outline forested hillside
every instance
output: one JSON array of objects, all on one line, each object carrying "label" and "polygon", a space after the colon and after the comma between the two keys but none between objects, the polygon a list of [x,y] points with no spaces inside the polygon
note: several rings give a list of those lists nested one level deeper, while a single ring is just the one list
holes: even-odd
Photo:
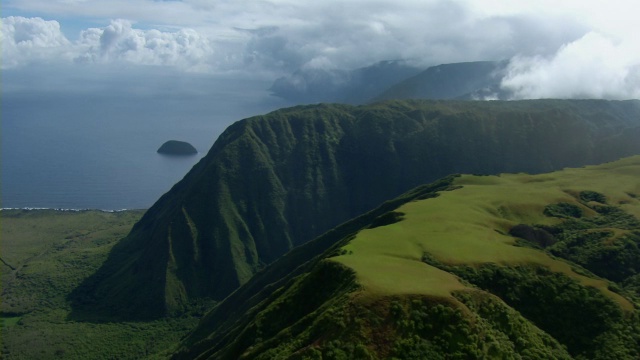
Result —
[{"label": "forested hillside", "polygon": [[386,101],[368,106],[322,105],[295,107],[236,122],[223,133],[206,156],[177,184],[150,208],[125,239],[115,246],[104,266],[71,294],[75,317],[87,313],[124,318],[149,318],[179,313],[189,304],[202,298],[221,300],[247,281],[258,271],[291,249],[413,187],[453,173],[546,172],[566,167],[605,162],[640,152],[640,101],[548,100],[504,102],[418,101]]}]

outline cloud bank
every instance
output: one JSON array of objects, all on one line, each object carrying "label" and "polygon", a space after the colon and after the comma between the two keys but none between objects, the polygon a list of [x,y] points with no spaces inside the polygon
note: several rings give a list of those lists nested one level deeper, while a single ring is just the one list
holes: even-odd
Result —
[{"label": "cloud bank", "polygon": [[174,66],[188,70],[201,71],[208,71],[209,60],[213,58],[214,54],[210,41],[192,29],[181,29],[175,32],[162,32],[156,29],[146,30],[134,29],[130,21],[122,20],[114,20],[104,29],[92,28],[82,31],[79,40],[75,45],[78,54],[73,60],[77,62],[115,62],[124,61],[136,64]]},{"label": "cloud bank", "polygon": [[136,0],[8,0],[3,3],[3,13],[16,14],[2,19],[2,71],[52,64],[94,68],[122,68],[123,77],[136,66],[168,67],[176,71],[269,79],[274,79],[301,69],[348,70],[370,65],[382,60],[405,59],[423,67],[454,62],[512,59],[508,75],[501,84],[519,98],[542,97],[606,97],[615,98],[638,97],[638,48],[631,39],[640,28],[634,17],[634,1],[614,0],[610,2],[533,0],[525,3],[506,0],[409,0],[401,2],[388,0],[303,2],[290,0],[269,0],[238,2],[193,0],[171,1]]},{"label": "cloud bank", "polygon": [[175,32],[162,32],[156,29],[144,30],[133,28],[130,21],[120,19],[111,21],[109,25],[103,28],[91,28],[81,31],[78,40],[73,42],[67,39],[60,29],[60,24],[56,21],[46,21],[41,18],[10,17],[2,19],[2,37],[3,69],[21,67],[36,63],[58,63],[73,62],[78,64],[85,63],[110,64],[123,62],[140,65],[153,65],[170,66],[191,71],[208,71],[214,55],[210,40],[191,29],[181,29]]},{"label": "cloud bank", "polygon": [[[46,59],[71,60],[89,63],[103,63],[126,62],[135,64],[175,66],[185,70],[213,72],[235,71],[266,72],[285,74],[305,66],[322,66],[330,68],[353,69],[383,60],[408,59],[428,66],[451,62],[509,58],[515,54],[547,54],[567,41],[573,40],[584,33],[584,27],[577,22],[562,16],[550,16],[543,20],[539,14],[484,14],[467,5],[465,1],[415,1],[397,2],[389,0],[305,3],[293,1],[208,2],[198,1],[132,1],[118,5],[91,0],[73,2],[72,6],[65,1],[22,0],[18,6],[27,9],[40,9],[54,18],[46,21],[43,16],[30,18],[15,16],[2,19],[3,49],[8,61],[3,61],[3,68],[15,67],[27,60],[40,61]],[[82,29],[77,39],[64,32],[64,21],[52,20],[66,12],[87,17],[110,17],[105,26]],[[32,26],[31,32],[51,41],[35,44],[30,52],[26,51],[16,27],[18,23]]]},{"label": "cloud bank", "polygon": [[515,98],[595,98],[618,99],[640,98],[640,44],[635,41],[617,41],[598,33],[590,32],[581,38],[563,46],[551,57],[514,57],[510,63],[507,76],[502,80],[502,87],[513,92]]}]

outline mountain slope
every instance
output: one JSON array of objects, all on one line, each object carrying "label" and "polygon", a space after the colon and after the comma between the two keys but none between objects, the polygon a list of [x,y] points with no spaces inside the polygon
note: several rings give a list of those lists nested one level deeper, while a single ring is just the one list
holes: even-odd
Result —
[{"label": "mountain slope", "polygon": [[[640,156],[607,164],[540,175],[458,176],[416,189],[372,212],[362,216],[301,247],[271,265],[210,312],[177,352],[175,358],[257,359],[280,358],[458,358],[463,359],[504,358],[545,358],[636,359],[640,354],[640,303],[637,296],[616,286],[611,279],[637,276],[640,270],[614,269],[606,279],[596,277],[585,269],[552,256],[554,246],[569,249],[571,254],[591,247],[562,235],[567,231],[583,237],[605,229],[608,235],[600,238],[599,243],[617,247],[616,254],[627,254],[631,263],[640,264],[640,252],[618,249],[626,243],[640,244]],[[550,231],[553,244],[545,250],[534,243],[535,238],[519,230],[526,225],[538,231]],[[613,264],[589,267],[597,272]],[[282,277],[282,269],[298,269]],[[516,231],[525,237],[509,236]],[[325,247],[318,252],[320,242]]]},{"label": "mountain slope", "polygon": [[507,95],[499,86],[506,70],[507,62],[487,61],[444,64],[431,67],[414,76],[401,81],[382,92],[374,99],[378,100],[422,98],[420,99],[470,99],[479,100],[488,99],[492,100],[499,99],[506,99]]},{"label": "mountain slope", "polygon": [[500,88],[500,83],[505,73],[508,61],[483,61],[443,64],[423,69],[416,68],[403,61],[384,61],[373,65],[351,71],[336,69],[326,69],[318,68],[300,69],[288,76],[277,79],[270,89],[272,94],[297,104],[307,104],[325,102],[336,102],[352,104],[363,104],[375,101],[398,99],[459,99],[472,100],[495,99],[507,99],[509,94]]},{"label": "mountain slope", "polygon": [[336,102],[354,104],[361,104],[367,102],[391,86],[419,73],[422,69],[412,66],[404,61],[382,61],[373,65],[349,71],[336,69],[308,68],[299,69],[292,74],[275,80],[270,90],[272,94],[297,104],[305,104],[325,102]]},{"label": "mountain slope", "polygon": [[413,187],[452,173],[544,172],[564,167],[609,161],[623,156],[640,153],[640,101],[541,101],[503,102],[396,101],[365,106],[323,105],[290,108],[235,123],[223,133],[206,156],[148,211],[127,237],[114,248],[104,266],[70,296],[77,317],[89,313],[126,318],[146,318],[179,313],[191,302],[203,298],[222,300],[259,270],[289,250]]}]

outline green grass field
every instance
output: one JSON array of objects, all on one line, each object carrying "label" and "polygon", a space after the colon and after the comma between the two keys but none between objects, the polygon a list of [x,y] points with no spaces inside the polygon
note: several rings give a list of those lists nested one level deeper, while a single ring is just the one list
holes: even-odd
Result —
[{"label": "green grass field", "polygon": [[585,216],[594,216],[594,212],[580,203],[576,197],[581,191],[590,190],[605,194],[609,202],[640,219],[640,157],[636,156],[613,163],[540,175],[504,174],[497,176],[480,176],[464,175],[454,181],[463,188],[452,191],[443,192],[436,198],[408,203],[396,210],[403,215],[403,220],[389,225],[363,230],[344,249],[344,254],[333,259],[354,269],[362,285],[370,291],[391,294],[424,294],[445,297],[464,286],[455,276],[424,263],[423,256],[427,253],[441,263],[452,265],[478,265],[490,263],[509,265],[538,264],[577,280],[584,285],[598,288],[625,309],[630,310],[634,307],[627,299],[609,290],[607,281],[584,276],[574,271],[569,263],[551,257],[544,252],[530,247],[514,246],[517,240],[508,234],[509,229],[518,224],[552,224],[560,222],[557,218],[548,217],[543,214],[545,206],[560,202],[572,203],[583,208]]},{"label": "green grass field", "polygon": [[0,282],[2,289],[2,299],[0,306],[2,359],[84,359],[163,358],[187,331],[195,325],[197,319],[188,317],[150,322],[122,323],[111,322],[97,323],[72,321],[68,318],[70,307],[66,299],[71,290],[100,266],[115,243],[127,234],[133,225],[142,216],[142,211],[107,212],[95,211],[3,210],[0,214],[1,235],[0,252],[2,259],[7,265],[1,264]]}]

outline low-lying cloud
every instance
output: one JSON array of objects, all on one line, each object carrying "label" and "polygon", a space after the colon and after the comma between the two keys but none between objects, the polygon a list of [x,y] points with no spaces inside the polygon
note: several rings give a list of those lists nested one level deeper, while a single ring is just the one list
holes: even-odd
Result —
[{"label": "low-lying cloud", "polygon": [[512,92],[515,98],[525,99],[536,98],[596,98],[619,99],[640,98],[640,45],[635,41],[616,40],[598,33],[591,32],[575,41],[564,45],[551,57],[527,57],[519,56],[512,59],[508,69],[508,73],[502,81],[502,87]]}]

